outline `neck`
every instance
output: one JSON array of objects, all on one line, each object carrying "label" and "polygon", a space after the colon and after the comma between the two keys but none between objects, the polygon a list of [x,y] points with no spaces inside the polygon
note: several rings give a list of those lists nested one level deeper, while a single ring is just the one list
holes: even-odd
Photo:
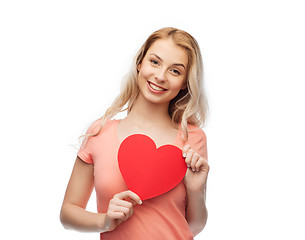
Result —
[{"label": "neck", "polygon": [[139,125],[152,125],[150,124],[161,126],[165,126],[172,125],[172,121],[168,113],[168,103],[161,104],[157,104],[144,100],[142,96],[140,94],[134,103],[133,106],[131,110],[127,116],[126,119],[132,120],[135,123],[139,123]]}]

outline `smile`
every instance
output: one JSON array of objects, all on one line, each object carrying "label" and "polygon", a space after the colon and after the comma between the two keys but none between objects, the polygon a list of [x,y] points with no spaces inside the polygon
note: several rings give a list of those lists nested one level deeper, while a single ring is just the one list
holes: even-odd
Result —
[{"label": "smile", "polygon": [[163,92],[167,90],[167,89],[160,87],[148,81],[148,84],[151,90],[153,90],[157,92]]}]

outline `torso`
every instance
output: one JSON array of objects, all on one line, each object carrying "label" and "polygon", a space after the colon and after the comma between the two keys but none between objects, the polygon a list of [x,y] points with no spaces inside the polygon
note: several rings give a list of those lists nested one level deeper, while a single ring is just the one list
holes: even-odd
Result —
[{"label": "torso", "polygon": [[[156,126],[156,122],[145,122],[140,129],[138,124],[131,124],[125,119],[121,120],[111,120],[107,121],[102,130],[98,135],[89,139],[84,147],[79,150],[78,155],[85,162],[94,164],[94,179],[97,202],[97,209],[99,213],[103,213],[107,212],[109,201],[113,198],[114,194],[127,190],[128,188],[122,176],[119,168],[117,155],[120,144],[127,136],[138,133],[147,135],[153,139],[158,147],[167,144],[172,144],[180,148],[183,146],[178,129],[173,126],[166,125]],[[143,201],[143,205],[136,205],[134,208],[134,214],[129,220],[123,223],[114,231],[105,233],[101,235],[102,239],[159,239],[166,235],[168,239],[193,239],[192,235],[185,217],[186,197],[186,190],[183,180],[179,184],[169,191],[159,196]],[[204,131],[200,130],[190,132],[188,143],[197,152],[203,156],[206,156],[206,148]],[[99,126],[99,122],[95,122],[89,131],[92,131]],[[189,128],[194,129],[194,125]],[[160,130],[156,129],[158,126]]]}]

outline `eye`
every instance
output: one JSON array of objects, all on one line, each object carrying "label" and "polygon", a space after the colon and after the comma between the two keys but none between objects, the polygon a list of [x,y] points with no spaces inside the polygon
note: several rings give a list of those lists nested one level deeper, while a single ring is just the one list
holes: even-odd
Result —
[{"label": "eye", "polygon": [[180,75],[180,71],[179,71],[176,69],[172,69],[172,72],[176,75]]},{"label": "eye", "polygon": [[159,63],[157,60],[151,59],[150,62],[155,65],[158,65]]}]

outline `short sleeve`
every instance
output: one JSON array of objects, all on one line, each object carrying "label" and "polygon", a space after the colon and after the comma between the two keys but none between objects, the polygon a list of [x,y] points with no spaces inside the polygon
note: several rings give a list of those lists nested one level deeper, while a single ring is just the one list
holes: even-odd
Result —
[{"label": "short sleeve", "polygon": [[[85,136],[84,137],[82,140],[82,143],[78,151],[77,156],[83,161],[90,164],[93,164],[94,160],[93,162],[92,154],[93,146],[94,136],[89,137]],[[91,125],[86,132],[86,136],[88,133],[88,135],[97,133],[99,131],[100,121],[98,120],[91,124]]]},{"label": "short sleeve", "polygon": [[190,145],[192,149],[203,157],[203,158],[208,159],[207,152],[207,140],[205,132],[200,128],[199,128],[196,126],[189,126],[189,137],[187,143],[188,144]]}]

